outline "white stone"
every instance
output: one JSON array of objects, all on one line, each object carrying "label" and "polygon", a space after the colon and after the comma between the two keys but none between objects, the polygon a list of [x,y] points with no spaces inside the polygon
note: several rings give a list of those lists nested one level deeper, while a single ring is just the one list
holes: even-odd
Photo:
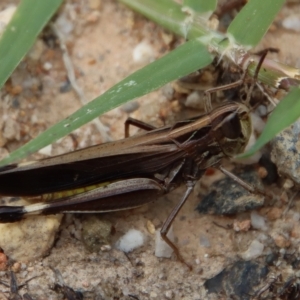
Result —
[{"label": "white stone", "polygon": [[74,27],[73,23],[69,20],[65,14],[60,14],[58,18],[57,18],[55,23],[58,28],[62,34],[66,37],[71,34],[72,30],[73,32]]},{"label": "white stone", "polygon": [[253,211],[251,214],[251,224],[254,229],[262,230],[266,230],[267,228],[266,221],[265,223],[265,218],[258,214],[257,212]]},{"label": "white stone", "polygon": [[116,248],[126,253],[130,252],[137,248],[142,246],[144,244],[145,238],[142,232],[134,229],[130,229],[126,234],[121,237],[120,238],[116,243]]},{"label": "white stone", "polygon": [[257,240],[253,240],[249,246],[249,247],[246,251],[241,254],[241,257],[245,260],[249,260],[254,259],[262,255],[264,249],[264,245]]},{"label": "white stone", "polygon": [[43,148],[38,151],[39,153],[45,155],[50,156],[52,152],[52,145],[49,145]]},{"label": "white stone", "polygon": [[140,42],[133,50],[133,59],[135,63],[148,63],[153,61],[154,59],[154,51],[152,47],[149,43],[145,42]]},{"label": "white stone", "polygon": [[300,32],[300,14],[292,14],[294,15],[290,15],[287,17],[282,21],[282,25],[284,28]]},{"label": "white stone", "polygon": [[[173,250],[161,237],[160,230],[157,230],[156,232],[155,245],[155,256],[159,257],[170,258],[173,252]],[[167,237],[173,242],[174,242],[174,238],[173,227],[171,226],[168,232]]]},{"label": "white stone", "polygon": [[53,66],[52,65],[50,62],[45,62],[43,65],[43,69],[47,71],[51,70]]}]

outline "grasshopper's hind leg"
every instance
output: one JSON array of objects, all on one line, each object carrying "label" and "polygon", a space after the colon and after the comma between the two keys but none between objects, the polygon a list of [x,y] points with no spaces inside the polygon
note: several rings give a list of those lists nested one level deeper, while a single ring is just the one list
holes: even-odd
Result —
[{"label": "grasshopper's hind leg", "polygon": [[149,124],[139,120],[129,117],[125,122],[124,126],[125,128],[125,138],[129,137],[129,129],[130,125],[137,127],[144,130],[149,131],[156,129],[157,128]]},{"label": "grasshopper's hind leg", "polygon": [[187,189],[186,189],[185,193],[180,201],[173,209],[166,220],[165,221],[160,231],[161,236],[162,238],[173,250],[178,259],[183,263],[190,269],[192,269],[192,267],[187,263],[185,261],[178,249],[174,244],[167,236],[169,230],[172,224],[178,213],[186,201],[193,190],[196,181],[188,181],[186,185],[187,185]]}]

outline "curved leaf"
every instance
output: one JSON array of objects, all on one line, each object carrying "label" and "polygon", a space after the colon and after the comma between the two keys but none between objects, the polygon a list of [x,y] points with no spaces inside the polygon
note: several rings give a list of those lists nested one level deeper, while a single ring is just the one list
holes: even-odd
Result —
[{"label": "curved leaf", "polygon": [[299,118],[300,114],[300,88],[294,88],[276,107],[272,114],[269,116],[268,121],[262,133],[256,142],[249,151],[237,157],[244,158],[248,157],[252,155],[272,139],[275,135],[289,126],[293,123]]}]

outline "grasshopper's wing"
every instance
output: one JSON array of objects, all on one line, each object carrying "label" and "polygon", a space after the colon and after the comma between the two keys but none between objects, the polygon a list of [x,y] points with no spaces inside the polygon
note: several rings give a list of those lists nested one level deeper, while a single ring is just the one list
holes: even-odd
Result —
[{"label": "grasshopper's wing", "polygon": [[133,179],[127,179],[118,181],[99,188],[94,189],[87,192],[70,197],[63,198],[47,203],[40,203],[24,206],[0,206],[0,223],[15,222],[20,220],[27,216],[39,214],[45,214],[45,215],[58,213],[73,212],[87,213],[88,212],[106,212],[134,208],[154,200],[165,192],[164,188],[154,180],[147,178],[137,178]]},{"label": "grasshopper's wing", "polygon": [[34,196],[57,191],[73,189],[89,185],[97,184],[103,182],[139,177],[149,177],[170,165],[179,159],[184,155],[184,151],[180,149],[174,144],[167,144],[165,145],[133,147],[129,153],[107,155],[103,157],[99,153],[99,157],[65,163],[47,165],[47,159],[27,165],[21,166],[15,165],[5,169],[0,170],[0,195],[5,196]]},{"label": "grasshopper's wing", "polygon": [[[185,157],[198,154],[188,149],[188,143],[204,146],[202,148],[198,146],[198,151],[203,151],[210,143],[211,135],[207,134],[211,127],[205,122],[194,130],[189,128],[189,121],[184,123],[180,122],[175,126],[162,128],[148,132],[145,134],[95,146],[73,152],[63,155],[53,157],[29,164],[21,165],[10,165],[0,169],[0,195],[7,196],[33,196],[65,190],[74,189],[104,182],[139,177],[150,178],[181,160]],[[186,127],[187,132],[184,134],[178,129]],[[176,129],[179,133],[169,135]]]}]

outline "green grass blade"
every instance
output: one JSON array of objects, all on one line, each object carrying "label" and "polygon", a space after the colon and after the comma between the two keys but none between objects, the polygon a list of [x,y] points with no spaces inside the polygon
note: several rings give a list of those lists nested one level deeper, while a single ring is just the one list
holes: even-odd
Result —
[{"label": "green grass blade", "polygon": [[0,88],[1,88],[22,59],[31,48],[42,29],[57,10],[63,0],[40,1],[42,0],[24,0],[20,2],[15,13],[6,28],[0,40]]},{"label": "green grass blade", "polygon": [[268,119],[268,121],[262,133],[256,142],[249,151],[248,151],[238,157],[242,158],[248,157],[252,155],[267,143],[278,133],[293,123],[299,118],[300,113],[300,88],[295,88],[283,99],[282,99]]},{"label": "green grass blade", "polygon": [[250,0],[237,15],[231,23],[228,28],[227,33],[231,34],[234,38],[237,43],[242,45],[251,47],[252,48],[257,45],[262,38],[265,34],[272,23],[275,17],[278,13],[285,1],[286,0]]},{"label": "green grass blade", "polygon": [[[200,38],[215,54],[221,57],[226,57],[236,64],[243,64],[239,66],[244,68],[243,62],[248,61],[245,56],[252,55],[246,53],[246,47],[252,43],[256,45],[270,25],[284,0],[250,0],[244,9],[238,14],[229,27],[228,35],[209,29],[205,22],[200,22],[197,18],[197,14],[193,17],[182,9],[182,6],[171,0],[118,0],[127,6],[163,27],[172,32],[188,39]],[[284,76],[288,76],[292,79],[299,77],[299,70],[295,68],[293,72],[287,73],[287,67],[266,59],[267,64],[264,63],[264,67],[260,69],[258,79],[274,87],[278,86],[278,81]],[[254,62],[249,69],[250,73],[254,75],[258,61],[253,55],[250,60]],[[241,46],[235,43],[235,38],[245,46],[239,51],[235,50]],[[291,83],[286,89],[290,88]]]},{"label": "green grass blade", "polygon": [[[139,13],[168,30],[174,33],[187,39],[191,39],[209,35],[211,32],[204,26],[200,24],[195,22],[191,22],[190,15],[186,13],[182,10],[182,6],[175,2],[171,0],[118,0],[123,3],[130,8]],[[214,32],[214,35],[221,36],[220,40],[225,37],[220,34]]]},{"label": "green grass blade", "polygon": [[102,114],[130,100],[144,95],[170,82],[208,65],[212,62],[213,56],[207,50],[205,46],[196,40],[191,40],[158,60],[135,72],[114,86],[102,95],[98,97],[77,111],[66,119],[56,124],[44,132],[36,138],[10,154],[10,156],[0,162],[0,166],[23,158],[32,153],[50,144],[97,117]]},{"label": "green grass blade", "polygon": [[208,0],[210,1],[204,0],[183,0],[183,6],[186,6],[190,8],[195,12],[201,14],[206,13],[210,13],[211,15],[216,8],[217,4],[217,0]]}]

